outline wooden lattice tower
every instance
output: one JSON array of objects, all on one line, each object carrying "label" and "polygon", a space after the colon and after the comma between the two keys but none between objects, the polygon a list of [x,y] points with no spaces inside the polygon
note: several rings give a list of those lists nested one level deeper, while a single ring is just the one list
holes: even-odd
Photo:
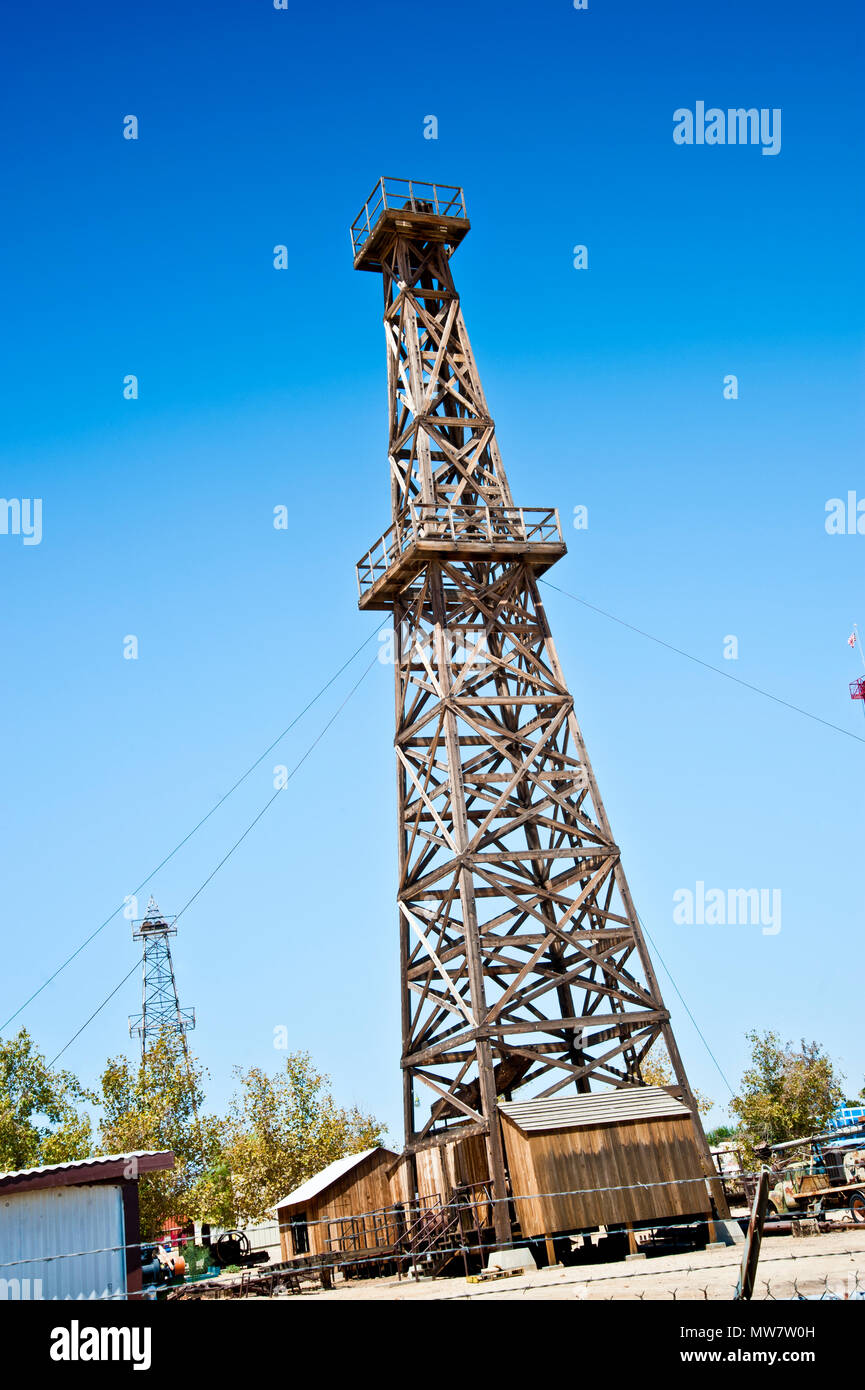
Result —
[{"label": "wooden lattice tower", "polygon": [[[486,1135],[499,1241],[509,1239],[504,1161],[496,1104],[522,1087],[524,1096],[642,1085],[641,1064],[659,1038],[665,1042],[682,1098],[692,1111],[707,1174],[713,1170],[694,1101],[548,626],[537,576],[566,552],[556,510],[514,507],[451,273],[450,256],[469,228],[462,189],[382,179],[351,228],[355,268],[382,273],[387,357],[392,526],[357,566],[361,608],[392,611],[394,626],[404,1102],[407,1153],[442,1140],[442,1131]],[[428,1115],[417,1109],[421,1091],[431,1098]]]}]

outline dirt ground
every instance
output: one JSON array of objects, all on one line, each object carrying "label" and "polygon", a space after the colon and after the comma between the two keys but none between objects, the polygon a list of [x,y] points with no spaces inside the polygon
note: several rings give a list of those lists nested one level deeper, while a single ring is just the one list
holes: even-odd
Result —
[{"label": "dirt ground", "polygon": [[[639,1261],[566,1268],[556,1267],[486,1283],[470,1284],[462,1277],[414,1280],[393,1278],[347,1282],[332,1289],[303,1295],[323,1301],[500,1300],[728,1300],[733,1297],[739,1274],[743,1246],[738,1245],[716,1250],[654,1257]],[[763,1240],[754,1299],[788,1299],[803,1295],[848,1297],[857,1290],[865,1291],[865,1228],[845,1227],[834,1233],[802,1237],[772,1236]]]}]

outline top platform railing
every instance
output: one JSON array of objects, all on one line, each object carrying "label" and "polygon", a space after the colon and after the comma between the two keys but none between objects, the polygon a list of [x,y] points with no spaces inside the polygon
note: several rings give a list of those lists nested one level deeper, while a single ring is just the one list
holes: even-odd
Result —
[{"label": "top platform railing", "polygon": [[405,210],[446,218],[467,219],[464,193],[461,187],[394,178],[381,177],[350,227],[353,253],[356,259],[369,239],[382,216],[389,210]]},{"label": "top platform railing", "polygon": [[379,582],[399,568],[401,559],[411,550],[421,547],[449,552],[456,557],[466,553],[500,555],[525,549],[564,548],[558,513],[555,508],[532,508],[497,506],[470,506],[412,503],[359,561],[357,567],[358,592],[361,599]]}]

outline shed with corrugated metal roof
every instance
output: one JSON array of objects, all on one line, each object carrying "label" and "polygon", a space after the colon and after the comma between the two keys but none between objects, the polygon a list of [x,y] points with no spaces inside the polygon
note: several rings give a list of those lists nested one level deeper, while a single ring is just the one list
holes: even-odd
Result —
[{"label": "shed with corrugated metal roof", "polygon": [[173,1168],[175,1160],[171,1151],[134,1151],[0,1173],[0,1299],[121,1299],[140,1296],[142,1287],[138,1181],[143,1173]]},{"label": "shed with corrugated metal roof", "polygon": [[661,1087],[644,1086],[584,1095],[499,1103],[512,1190],[521,1232],[526,1238],[682,1217],[706,1216],[711,1208],[690,1110]]}]

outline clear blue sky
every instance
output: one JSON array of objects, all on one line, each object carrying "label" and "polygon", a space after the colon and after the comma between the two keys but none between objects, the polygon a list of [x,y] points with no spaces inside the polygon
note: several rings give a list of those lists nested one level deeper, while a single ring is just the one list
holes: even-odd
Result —
[{"label": "clear blue sky", "polygon": [[[380,285],[352,271],[347,226],[380,173],[464,183],[473,228],[453,264],[515,498],[524,505],[589,506],[589,523],[549,579],[622,618],[864,737],[865,723],[846,686],[862,667],[845,643],[854,620],[865,626],[865,536],[825,534],[826,499],[865,489],[863,407],[862,9],[852,3],[617,3],[471,4],[431,9],[394,0],[274,10],[271,0],[20,7],[4,19],[2,494],[44,499],[42,544],[0,535],[3,744],[3,1018],[141,881],[377,624],[357,611],[353,564],[389,522]],[[639,909],[729,1079],[740,1077],[749,1027],[823,1041],[857,1092],[862,1085],[863,744],[778,707],[548,590],[548,612]],[[378,664],[294,781],[183,918],[174,953],[183,1003],[198,1009],[195,1046],[211,1073],[214,1105],[229,1095],[232,1064],[276,1066],[275,1026],[331,1073],[337,1098],[374,1109],[400,1138],[392,670]],[[181,908],[272,793],[273,764],[295,762],[361,671],[357,662],[150,886],[166,912]],[[51,1058],[135,962],[129,925],[119,916],[21,1016]],[[782,151],[673,144],[673,111],[696,104],[782,109]],[[783,928],[675,926],[672,894],[701,880],[709,887],[782,889]],[[129,1047],[125,1017],[138,1008],[133,977],[63,1057],[88,1082],[107,1056]],[[723,1103],[724,1086],[661,970],[691,1080]],[[290,506],[290,530],[273,530],[273,506]],[[124,115],[138,115],[140,139],[122,139]],[[739,637],[739,661],[722,660],[725,635]],[[589,270],[571,266],[576,243],[589,246]],[[272,268],[277,243],[290,247],[290,269]],[[739,376],[739,400],[722,399],[727,373]],[[139,660],[122,659],[125,635],[139,637]],[[138,401],[121,397],[127,373],[140,380]],[[427,114],[438,116],[439,140],[422,138]]]}]

